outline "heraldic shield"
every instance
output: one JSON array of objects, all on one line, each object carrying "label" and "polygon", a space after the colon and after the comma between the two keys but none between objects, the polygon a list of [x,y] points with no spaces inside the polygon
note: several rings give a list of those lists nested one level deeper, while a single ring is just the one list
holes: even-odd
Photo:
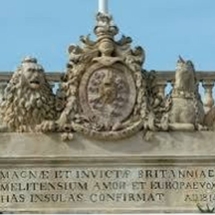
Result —
[{"label": "heraldic shield", "polygon": [[81,37],[82,46],[71,45],[69,48],[69,59],[68,68],[59,91],[65,104],[61,114],[57,122],[58,126],[63,130],[70,133],[75,131],[97,139],[120,139],[131,135],[138,131],[142,128],[146,110],[146,93],[145,80],[142,74],[142,67],[145,57],[144,51],[141,47],[131,48],[131,38],[123,36],[120,40],[115,41],[114,36],[118,33],[118,29],[113,23],[111,15],[97,14],[97,24],[94,30],[97,37],[96,41],[89,40],[89,36]]}]

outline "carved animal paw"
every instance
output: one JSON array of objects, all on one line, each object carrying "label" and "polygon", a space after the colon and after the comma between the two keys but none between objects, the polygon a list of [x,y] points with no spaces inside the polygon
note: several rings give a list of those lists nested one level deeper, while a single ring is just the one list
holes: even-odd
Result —
[{"label": "carved animal paw", "polygon": [[65,132],[66,133],[61,134],[61,137],[63,141],[70,141],[74,139],[74,137],[73,133],[69,133]]},{"label": "carved animal paw", "polygon": [[196,129],[199,131],[208,131],[210,129],[208,127],[200,124],[197,124]]},{"label": "carved animal paw", "polygon": [[58,131],[69,133],[73,131],[73,128],[71,124],[66,124],[62,125],[62,127],[60,127],[59,126]]},{"label": "carved animal paw", "polygon": [[21,125],[21,127],[20,125],[16,131],[20,133],[23,133],[28,131],[28,129],[26,125]]},{"label": "carved animal paw", "polygon": [[146,130],[150,130],[155,131],[157,130],[157,128],[155,124],[155,116],[151,111],[148,116],[148,120],[144,122],[144,127]]}]

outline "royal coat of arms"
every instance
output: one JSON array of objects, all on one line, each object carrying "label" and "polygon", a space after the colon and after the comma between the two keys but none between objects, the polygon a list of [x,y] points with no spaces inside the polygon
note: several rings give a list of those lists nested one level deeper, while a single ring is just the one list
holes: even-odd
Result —
[{"label": "royal coat of arms", "polygon": [[60,88],[61,95],[64,95],[65,103],[62,113],[57,123],[58,127],[62,130],[77,131],[98,139],[116,139],[128,136],[140,130],[143,124],[143,119],[145,115],[146,108],[145,81],[142,74],[142,67],[145,57],[144,51],[141,47],[137,47],[131,50],[131,38],[123,36],[119,41],[114,41],[114,36],[118,33],[118,29],[113,23],[111,15],[97,14],[97,24],[94,31],[97,36],[97,41],[90,40],[89,36],[85,37],[81,37],[82,46],[71,45],[69,48],[69,58],[68,69]]}]

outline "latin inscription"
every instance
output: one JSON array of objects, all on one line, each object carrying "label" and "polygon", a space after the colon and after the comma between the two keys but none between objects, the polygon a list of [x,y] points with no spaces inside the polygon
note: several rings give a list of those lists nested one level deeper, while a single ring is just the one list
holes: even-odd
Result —
[{"label": "latin inscription", "polygon": [[41,207],[65,207],[100,207],[102,208],[113,205],[120,208],[132,206],[133,207],[151,206],[155,205],[165,207],[167,203],[174,206],[194,206],[198,203],[213,203],[215,200],[215,168],[201,167],[167,167],[163,168],[159,167],[135,167],[131,166],[126,168],[112,167],[66,167],[58,168],[50,167],[38,168],[32,167],[0,168],[0,208],[15,207]]}]

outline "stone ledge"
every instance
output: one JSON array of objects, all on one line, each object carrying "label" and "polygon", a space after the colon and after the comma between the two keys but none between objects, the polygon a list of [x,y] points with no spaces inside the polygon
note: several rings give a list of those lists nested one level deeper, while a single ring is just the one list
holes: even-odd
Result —
[{"label": "stone ledge", "polygon": [[[215,160],[214,138],[215,132],[173,132],[169,133],[159,132],[153,134],[149,142],[143,140],[141,131],[139,133],[130,138],[118,141],[98,141],[90,139],[78,134],[74,134],[75,140],[68,142],[63,142],[58,134],[46,134],[14,133],[0,133],[0,173],[1,188],[0,211],[7,213],[119,213],[165,213],[198,212],[195,194],[199,199],[200,204],[204,209],[206,202],[200,200],[202,193],[210,198],[215,198],[214,193],[215,186],[214,182],[215,174],[214,164]],[[108,189],[96,188],[97,181],[102,187],[102,183],[109,184]],[[46,201],[46,195],[51,199],[51,195],[58,199],[57,203],[53,200]],[[135,187],[140,183],[145,183],[143,189]],[[68,189],[68,183],[73,183],[74,189]],[[80,202],[76,199],[79,193],[83,196]],[[171,188],[165,188],[166,184],[172,181]],[[108,195],[113,196],[113,201],[108,200]],[[75,200],[70,201],[70,194]],[[157,188],[158,184],[165,187]],[[75,186],[77,182],[83,184]],[[6,195],[10,199],[6,202]],[[203,186],[205,183],[210,187]],[[114,184],[118,187],[113,189]],[[132,199],[128,200],[130,194]],[[191,172],[187,175],[186,171]],[[31,187],[35,184],[36,188]]]},{"label": "stone ledge", "polygon": [[196,209],[190,208],[191,209],[183,208],[161,208],[157,209],[151,208],[138,208],[140,209],[130,207],[130,208],[115,209],[113,208],[108,209],[106,208],[100,209],[96,208],[94,209],[90,208],[82,209],[71,209],[71,208],[63,210],[61,209],[39,209],[25,210],[27,209],[20,210],[14,209],[16,210],[5,210],[2,212],[7,213],[12,213],[31,214],[29,213],[38,214],[44,213],[47,214],[73,214],[123,214],[127,213],[131,214],[154,213],[198,213],[200,212]]},{"label": "stone ledge", "polygon": [[163,158],[167,156],[171,159],[177,157],[183,159],[183,156],[190,156],[198,158],[200,157],[205,158],[213,157],[215,154],[215,149],[214,144],[215,136],[214,132],[205,131],[203,132],[160,132],[152,133],[152,136],[149,141],[144,140],[141,132],[129,138],[116,141],[101,141],[90,139],[76,133],[74,141],[64,142],[61,139],[60,134],[47,134],[15,133],[0,133],[0,158],[44,158],[63,158],[65,159],[74,157],[75,158],[81,158],[85,157],[90,158],[108,157],[115,158],[124,156],[128,158],[143,157],[145,158],[150,157],[150,159],[154,156]]}]

